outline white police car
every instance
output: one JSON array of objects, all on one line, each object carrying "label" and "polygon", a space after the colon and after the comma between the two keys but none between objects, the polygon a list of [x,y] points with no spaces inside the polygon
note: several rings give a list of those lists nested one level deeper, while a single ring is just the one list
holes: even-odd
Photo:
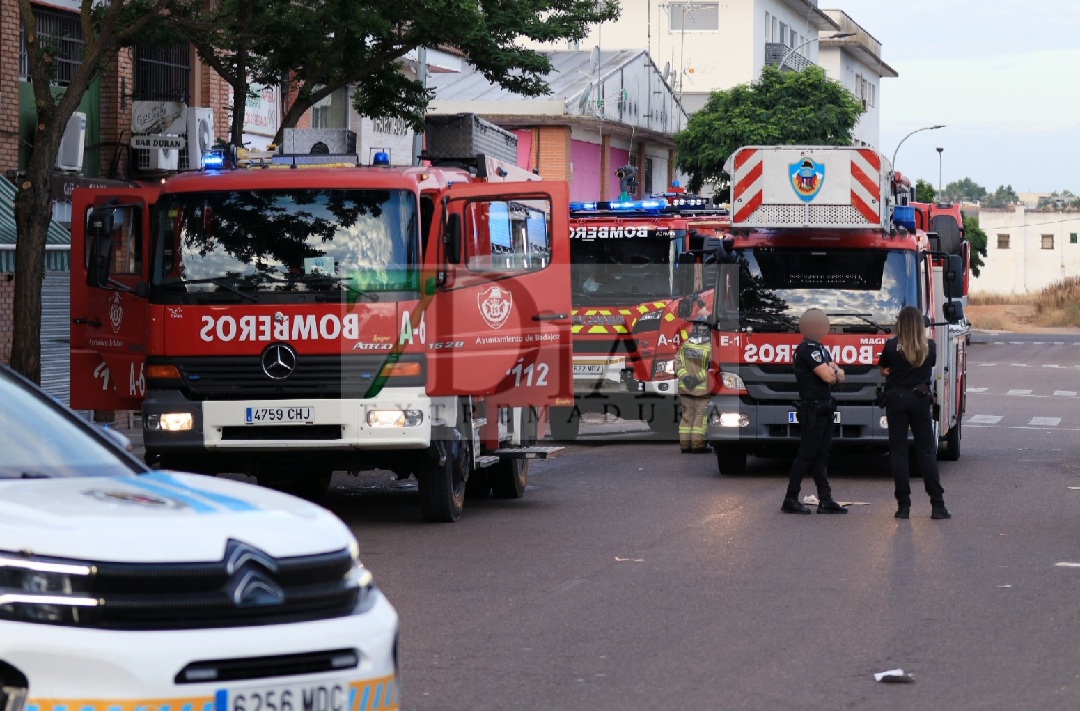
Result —
[{"label": "white police car", "polygon": [[151,472],[101,432],[54,403],[23,379],[0,366],[0,711],[380,711],[399,708],[396,672],[397,614],[358,561],[356,541],[342,521],[311,503],[270,490],[231,481],[177,473]]}]

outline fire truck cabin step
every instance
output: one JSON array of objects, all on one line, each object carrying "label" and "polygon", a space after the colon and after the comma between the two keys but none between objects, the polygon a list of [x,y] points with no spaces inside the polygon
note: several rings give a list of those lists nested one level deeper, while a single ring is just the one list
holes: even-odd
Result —
[{"label": "fire truck cabin step", "polygon": [[561,455],[566,449],[560,446],[531,446],[529,447],[504,447],[490,452],[491,455],[495,455],[500,459],[549,459]]}]

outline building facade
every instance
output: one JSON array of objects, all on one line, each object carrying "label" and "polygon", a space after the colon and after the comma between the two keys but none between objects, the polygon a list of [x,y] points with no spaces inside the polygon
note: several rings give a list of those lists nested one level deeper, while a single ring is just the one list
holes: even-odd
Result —
[{"label": "building facade", "polygon": [[979,213],[979,226],[987,235],[987,256],[979,277],[973,280],[971,289],[973,293],[1018,294],[1034,293],[1065,278],[1080,277],[1080,211],[1033,211],[1021,204],[1012,209],[996,210],[983,208]]},{"label": "building facade", "polygon": [[648,54],[642,50],[598,51],[556,51],[549,54],[554,69],[546,78],[552,93],[539,97],[523,97],[493,84],[470,66],[458,73],[433,75],[429,80],[436,97],[429,107],[429,114],[475,113],[518,136],[518,166],[547,178],[570,181],[572,201],[588,201],[618,198],[620,192],[615,170],[627,164],[638,168],[637,196],[665,192],[674,176],[674,143],[671,137],[685,126],[687,116],[672,89]]}]

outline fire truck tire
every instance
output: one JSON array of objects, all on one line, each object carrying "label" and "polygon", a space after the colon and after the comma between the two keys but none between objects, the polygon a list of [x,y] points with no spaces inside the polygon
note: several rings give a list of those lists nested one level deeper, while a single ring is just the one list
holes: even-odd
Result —
[{"label": "fire truck tire", "polygon": [[483,499],[492,491],[492,485],[487,468],[472,472],[467,480],[465,492],[466,498],[473,499]]},{"label": "fire truck tire", "polygon": [[939,452],[939,459],[943,461],[954,462],[960,460],[961,448],[961,441],[962,437],[961,424],[958,422],[946,435],[944,449]]},{"label": "fire truck tire", "polygon": [[468,449],[459,431],[451,429],[444,431],[442,436],[437,439],[425,460],[425,465],[416,472],[422,513],[425,520],[438,523],[454,523],[460,518],[463,508],[465,495],[468,461]]},{"label": "fire truck tire", "polygon": [[726,445],[715,442],[713,446],[716,452],[718,470],[721,475],[739,475],[746,473],[747,463],[747,452],[745,448],[737,445]]},{"label": "fire truck tire", "polygon": [[549,424],[553,441],[572,442],[578,438],[580,427],[580,415],[574,408],[564,407],[551,407],[549,417]]},{"label": "fire truck tire", "polygon": [[[490,481],[495,497],[502,499],[518,499],[523,497],[527,486],[529,462],[523,459],[503,459],[497,464],[492,466],[490,470]],[[537,413],[531,407],[522,412],[523,422],[523,429],[520,439],[521,446],[529,446],[534,444],[537,438],[538,418]]]}]

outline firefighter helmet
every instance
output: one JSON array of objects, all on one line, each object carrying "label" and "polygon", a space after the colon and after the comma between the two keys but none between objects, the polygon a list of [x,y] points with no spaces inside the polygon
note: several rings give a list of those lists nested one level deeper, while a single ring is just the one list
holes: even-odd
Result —
[{"label": "firefighter helmet", "polygon": [[711,327],[707,319],[703,317],[698,317],[692,321],[690,333],[688,340],[693,343],[698,344],[704,343],[709,341],[711,334]]}]

